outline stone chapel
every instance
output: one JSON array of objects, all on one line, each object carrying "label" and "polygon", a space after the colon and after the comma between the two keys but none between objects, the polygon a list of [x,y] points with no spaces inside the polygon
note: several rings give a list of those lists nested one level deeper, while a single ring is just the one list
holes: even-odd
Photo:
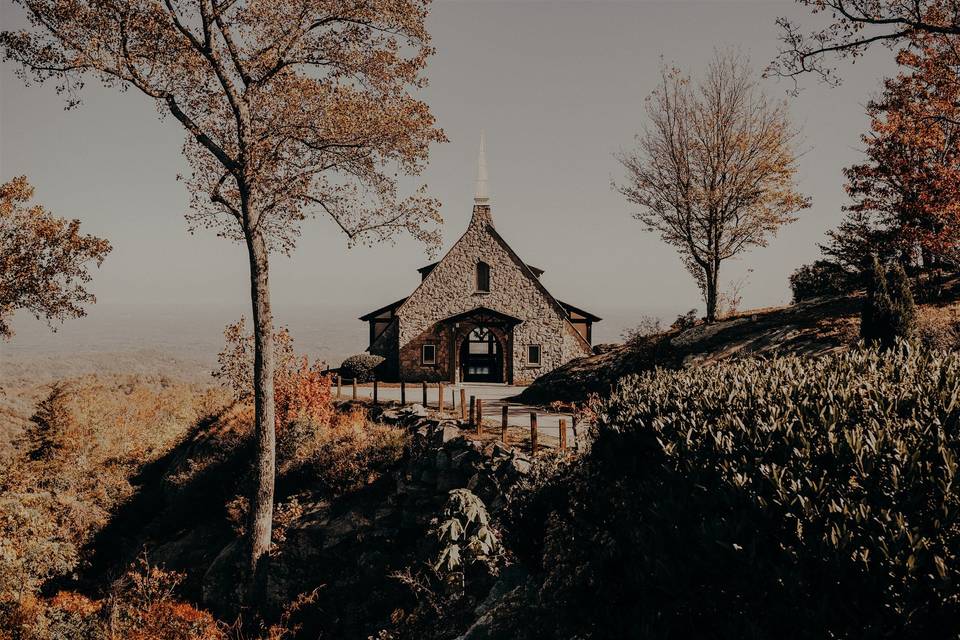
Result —
[{"label": "stone chapel", "polygon": [[410,295],[359,318],[369,324],[369,353],[385,357],[382,376],[412,381],[480,382],[525,384],[570,360],[591,354],[592,325],[601,318],[553,297],[539,280],[544,271],[523,262],[496,230],[491,215],[484,140],[481,135],[476,192],[470,224],[440,261],[420,268],[421,283]]}]

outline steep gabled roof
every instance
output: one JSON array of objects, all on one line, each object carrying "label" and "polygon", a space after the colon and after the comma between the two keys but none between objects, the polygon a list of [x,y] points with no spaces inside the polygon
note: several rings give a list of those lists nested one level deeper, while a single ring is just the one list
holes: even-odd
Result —
[{"label": "steep gabled roof", "polygon": [[539,279],[498,232],[493,225],[488,223],[486,229],[494,239],[498,241],[509,255],[520,265],[522,271],[526,272],[534,284],[554,307],[568,327],[576,337],[589,352],[592,348],[590,344],[573,326],[569,319],[566,309],[549,292]]},{"label": "steep gabled roof", "polygon": [[592,322],[598,322],[602,320],[601,318],[593,314],[566,302],[558,300],[558,301],[567,311],[579,314],[583,316],[588,320]]},{"label": "steep gabled roof", "polygon": [[[424,266],[417,269],[418,272],[424,277],[432,271],[439,263],[439,261],[437,261]],[[539,278],[545,271],[539,268],[528,264],[527,267]]]},{"label": "steep gabled roof", "polygon": [[404,297],[392,303],[368,313],[360,317],[359,320],[364,321],[368,321],[373,319],[382,313],[389,310],[394,310],[400,306],[406,301],[407,297]]}]

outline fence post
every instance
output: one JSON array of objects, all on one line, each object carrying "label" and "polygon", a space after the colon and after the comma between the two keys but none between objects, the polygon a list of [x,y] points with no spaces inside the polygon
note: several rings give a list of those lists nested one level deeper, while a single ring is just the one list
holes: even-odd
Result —
[{"label": "fence post", "polygon": [[565,419],[559,419],[559,447],[561,451],[566,450],[567,448],[567,425]]},{"label": "fence post", "polygon": [[538,441],[537,412],[530,412],[530,427],[531,431],[530,435],[531,445],[531,453],[536,454],[538,447]]},{"label": "fence post", "polygon": [[469,402],[469,423],[472,427],[476,425],[476,412],[476,397],[471,394]]},{"label": "fence post", "polygon": [[465,389],[461,388],[459,391],[460,398],[461,412],[461,420],[466,421],[467,417],[467,413],[466,394]]},{"label": "fence post", "polygon": [[502,406],[502,431],[501,438],[503,443],[506,444],[508,443],[508,407],[506,404]]},{"label": "fence post", "polygon": [[336,380],[336,386],[337,390],[336,395],[337,400],[341,400],[341,386],[342,380],[341,376],[337,373]]},{"label": "fence post", "polygon": [[428,406],[428,394],[427,389],[428,389],[426,381],[422,381],[422,403],[425,408],[429,407]]},{"label": "fence post", "polygon": [[482,410],[482,399],[478,398],[476,401],[476,420],[477,434],[480,435],[482,434],[482,423],[483,419]]},{"label": "fence post", "polygon": [[401,379],[400,384],[400,398],[401,406],[404,406],[406,403],[406,392],[405,381]]},{"label": "fence post", "polygon": [[373,405],[379,405],[378,392],[378,381],[375,376],[373,379]]},{"label": "fence post", "polygon": [[356,378],[352,378],[352,398],[353,400],[357,400],[357,382]]},{"label": "fence post", "polygon": [[438,383],[438,411],[442,416],[444,409],[444,388],[442,383]]},{"label": "fence post", "polygon": [[573,447],[575,451],[579,451],[578,434],[577,427],[578,429],[578,420],[575,412],[571,417],[573,440]]}]

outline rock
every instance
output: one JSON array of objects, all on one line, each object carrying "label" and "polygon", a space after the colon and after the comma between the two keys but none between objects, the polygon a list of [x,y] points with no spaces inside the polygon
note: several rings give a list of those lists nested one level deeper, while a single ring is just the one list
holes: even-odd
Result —
[{"label": "rock", "polygon": [[490,453],[491,457],[497,458],[508,457],[511,455],[511,448],[498,441],[492,447]]},{"label": "rock", "polygon": [[399,423],[404,416],[401,412],[401,410],[387,410],[382,413],[381,418],[384,422],[394,424]]},{"label": "rock", "polygon": [[371,524],[369,519],[354,511],[350,511],[338,517],[331,519],[323,529],[324,539],[323,548],[328,549],[338,544],[349,537],[355,537],[359,529],[368,528]]},{"label": "rock", "polygon": [[395,519],[397,514],[395,508],[388,506],[384,506],[377,509],[374,514],[373,518],[378,527],[382,526],[384,521]]},{"label": "rock", "polygon": [[459,429],[453,426],[444,426],[440,432],[441,436],[439,441],[444,444],[456,439],[462,437]]},{"label": "rock", "polygon": [[243,546],[242,539],[236,539],[223,548],[203,575],[201,589],[201,597],[204,604],[211,609],[218,612],[230,611],[242,600],[240,590],[242,584],[241,575],[241,553]]},{"label": "rock", "polygon": [[529,461],[519,457],[515,457],[510,462],[511,467],[518,475],[526,475],[530,472],[532,465]]},{"label": "rock", "polygon": [[401,410],[406,416],[427,417],[428,415],[428,410],[421,404],[413,404],[405,407]]},{"label": "rock", "polygon": [[487,597],[474,610],[476,619],[463,635],[459,636],[456,640],[490,640],[515,637],[515,630],[510,627],[513,617],[498,609],[505,605],[512,609],[517,602],[530,601],[534,586],[532,581],[521,568],[517,566],[517,571],[513,572],[508,567],[491,589]]},{"label": "rock", "polygon": [[474,474],[467,482],[466,488],[472,491],[474,491],[479,483],[480,478],[478,474]]},{"label": "rock", "polygon": [[445,493],[461,485],[461,479],[459,476],[448,471],[443,471],[438,474],[436,481],[436,489],[438,492]]},{"label": "rock", "polygon": [[424,484],[434,484],[436,480],[437,476],[436,472],[432,469],[427,468],[422,471],[419,478],[419,481]]},{"label": "rock", "polygon": [[408,424],[408,428],[418,431],[422,429],[429,433],[436,423],[432,419],[424,417],[418,417]]},{"label": "rock", "polygon": [[452,441],[450,444],[457,449],[451,453],[451,463],[452,467],[460,469],[465,469],[471,465],[471,463],[485,459],[481,452],[469,445],[476,444],[463,438]]}]

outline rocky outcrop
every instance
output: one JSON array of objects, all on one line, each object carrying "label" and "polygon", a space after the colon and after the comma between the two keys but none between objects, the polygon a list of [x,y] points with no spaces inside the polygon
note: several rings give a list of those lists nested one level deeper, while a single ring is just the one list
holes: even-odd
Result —
[{"label": "rocky outcrop", "polygon": [[[281,540],[273,557],[268,581],[271,604],[276,613],[300,594],[316,590],[317,604],[310,608],[324,612],[322,619],[306,623],[304,631],[327,637],[365,637],[386,625],[393,611],[409,604],[410,592],[389,575],[431,558],[435,551],[431,531],[451,489],[468,488],[483,500],[494,519],[507,507],[519,481],[532,469],[529,455],[498,442],[485,444],[467,437],[457,421],[434,418],[420,405],[414,405],[383,412],[378,419],[411,431],[412,439],[409,453],[401,467],[361,490],[332,501],[306,491],[296,496],[299,507],[298,516],[283,527]],[[228,610],[236,600],[236,570],[239,547],[232,543],[215,560],[203,578],[203,593],[207,606],[217,611]]]}]

